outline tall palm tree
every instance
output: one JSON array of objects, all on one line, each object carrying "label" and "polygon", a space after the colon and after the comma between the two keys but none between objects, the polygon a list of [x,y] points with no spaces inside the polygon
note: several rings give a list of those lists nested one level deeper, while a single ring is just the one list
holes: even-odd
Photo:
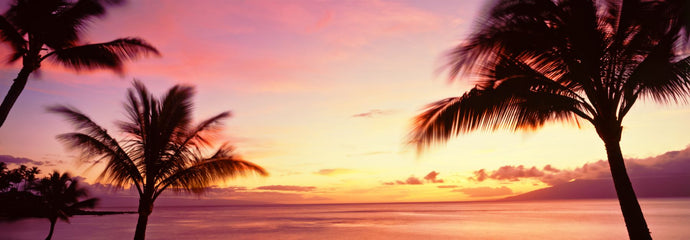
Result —
[{"label": "tall palm tree", "polygon": [[208,134],[219,129],[220,121],[230,116],[230,112],[223,112],[193,126],[191,122],[193,88],[178,85],[171,88],[163,98],[159,100],[153,97],[140,82],[134,81],[134,89],[129,90],[125,108],[128,115],[128,121],[118,122],[119,129],[127,135],[123,140],[117,141],[102,128],[85,115],[74,108],[62,106],[52,107],[50,111],[65,115],[76,127],[78,132],[63,134],[58,137],[71,147],[81,150],[85,157],[99,159],[95,163],[105,162],[105,168],[99,178],[120,187],[133,186],[138,192],[140,197],[138,210],[139,216],[134,239],[144,239],[148,216],[152,213],[154,201],[167,189],[190,192],[199,194],[216,181],[253,172],[263,175],[268,175],[264,169],[250,162],[243,160],[233,153],[233,148],[225,144],[209,155],[204,154],[210,145]]},{"label": "tall palm tree", "polygon": [[31,73],[39,69],[42,62],[46,60],[61,64],[77,71],[103,68],[121,72],[124,60],[130,60],[143,55],[153,54],[158,55],[158,51],[143,40],[138,38],[123,38],[104,43],[88,44],[83,44],[80,40],[82,33],[93,19],[105,15],[105,3],[118,3],[122,0],[80,0],[76,1],[64,0],[15,0],[4,15],[0,16],[0,39],[10,45],[12,51],[9,63],[22,59],[22,67],[0,106],[0,127],[3,125],[12,107],[24,88]]},{"label": "tall palm tree", "polygon": [[549,122],[559,121],[578,123],[583,120],[592,124],[605,146],[613,180],[630,239],[652,239],[626,171],[620,145],[623,119],[638,99],[645,99],[663,103],[686,101],[690,88],[690,58],[678,55],[686,45],[690,13],[687,0],[650,1],[636,0],[500,0],[489,6],[486,16],[466,41],[449,52],[447,66],[451,80],[472,74],[478,79],[475,86],[461,96],[448,98],[430,104],[416,117],[410,138],[420,152],[432,145],[446,142],[450,138],[475,130],[534,130]]},{"label": "tall palm tree", "polygon": [[51,239],[53,234],[55,225],[58,219],[69,222],[69,218],[79,211],[85,208],[93,208],[98,201],[97,197],[79,201],[79,199],[88,195],[86,189],[78,187],[78,180],[72,177],[67,173],[60,174],[56,171],[37,182],[33,189],[37,192],[40,199],[41,198],[40,215],[48,218],[51,224],[49,233],[45,240]]}]

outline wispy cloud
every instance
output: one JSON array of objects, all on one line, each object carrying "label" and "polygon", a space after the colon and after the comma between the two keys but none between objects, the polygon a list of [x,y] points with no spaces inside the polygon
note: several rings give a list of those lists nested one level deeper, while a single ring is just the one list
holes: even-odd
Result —
[{"label": "wispy cloud", "polygon": [[19,165],[23,164],[38,165],[43,165],[44,163],[45,162],[33,160],[28,158],[19,157],[15,157],[10,155],[0,155],[0,162],[4,162],[8,164],[17,164]]},{"label": "wispy cloud", "polygon": [[[201,195],[191,194],[182,194],[171,191],[165,191],[158,202],[164,205],[186,205],[225,204],[230,203],[234,204],[253,203],[283,203],[306,202],[315,202],[331,200],[320,196],[310,196],[305,194],[315,189],[315,187],[285,186],[276,185],[274,186],[265,186],[254,189],[241,186],[231,186],[225,187],[213,186],[206,189]],[[102,206],[136,206],[136,200],[139,196],[137,191],[133,187],[121,189],[109,184],[96,183],[92,184],[83,181],[83,178],[77,177],[81,179],[80,185],[88,189],[90,196],[102,198],[103,202]]]},{"label": "wispy cloud", "polygon": [[262,186],[255,188],[258,190],[263,190],[280,191],[284,191],[303,192],[309,192],[313,191],[317,188],[313,186],[304,186],[284,185],[271,185],[267,186]]},{"label": "wispy cloud", "polygon": [[352,117],[359,118],[368,118],[380,116],[387,115],[394,113],[394,111],[392,110],[386,110],[374,109],[369,111],[352,115]]},{"label": "wispy cloud", "polygon": [[[400,2],[382,1],[358,1],[352,2],[328,1],[258,1],[218,1],[190,4],[174,1],[159,2],[133,1],[124,9],[113,9],[104,21],[99,21],[90,32],[94,42],[106,41],[123,36],[140,36],[156,46],[163,54],[163,58],[142,60],[128,66],[137,76],[148,75],[170,78],[179,81],[188,81],[232,85],[239,91],[277,92],[296,91],[312,91],[313,85],[322,81],[321,77],[305,77],[305,72],[318,76],[326,75],[332,63],[359,57],[360,52],[369,51],[368,47],[381,40],[406,37],[410,34],[434,31],[444,24],[443,18],[423,9]],[[45,66],[52,70],[59,67]],[[143,20],[148,24],[140,24]]]},{"label": "wispy cloud", "polygon": [[372,151],[370,152],[358,153],[354,154],[350,154],[346,155],[349,157],[358,156],[370,156],[375,155],[388,154],[392,152],[380,151]]},{"label": "wispy cloud", "polygon": [[505,186],[500,186],[502,187],[491,188],[493,187],[483,187],[467,188],[455,189],[451,191],[454,192],[460,192],[469,196],[470,197],[493,197],[509,195],[513,193],[512,189],[509,188]]},{"label": "wispy cloud", "polygon": [[328,176],[339,175],[343,174],[347,174],[351,173],[356,172],[356,171],[352,169],[340,168],[336,168],[332,169],[322,169],[316,172],[314,172],[314,174]]}]

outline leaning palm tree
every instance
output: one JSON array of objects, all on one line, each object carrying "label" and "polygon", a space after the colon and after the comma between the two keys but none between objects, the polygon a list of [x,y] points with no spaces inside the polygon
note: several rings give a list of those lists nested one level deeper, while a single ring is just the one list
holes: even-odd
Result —
[{"label": "leaning palm tree", "polygon": [[142,39],[134,38],[123,38],[104,43],[84,44],[80,41],[82,33],[93,19],[105,15],[105,4],[123,2],[119,0],[80,0],[76,1],[62,0],[15,0],[4,15],[0,16],[0,39],[10,45],[12,52],[9,59],[10,64],[22,59],[22,68],[11,86],[0,107],[0,127],[3,125],[12,107],[26,85],[30,74],[40,68],[42,61],[47,60],[61,64],[76,71],[102,68],[122,72],[123,60],[130,60],[143,55],[153,54],[157,55],[158,51]]},{"label": "leaning palm tree", "polygon": [[190,192],[199,194],[216,181],[253,172],[263,175],[267,174],[265,170],[259,166],[238,157],[229,145],[223,145],[211,154],[204,154],[210,145],[209,133],[219,130],[220,121],[230,116],[229,112],[224,112],[192,126],[191,115],[193,90],[191,87],[173,86],[161,100],[154,98],[140,82],[134,81],[134,89],[129,90],[125,107],[129,120],[117,123],[125,138],[118,142],[106,130],[95,123],[87,116],[75,109],[63,106],[52,107],[50,111],[65,115],[76,127],[78,132],[63,134],[57,137],[73,148],[79,149],[87,159],[98,159],[95,164],[105,161],[105,168],[99,178],[120,187],[133,186],[139,194],[139,216],[134,239],[144,239],[148,217],[152,213],[154,201],[167,189]]},{"label": "leaning palm tree", "polygon": [[60,174],[56,171],[37,182],[32,188],[38,195],[41,203],[38,210],[40,216],[48,218],[51,224],[49,233],[45,240],[51,239],[53,234],[55,225],[58,219],[68,222],[70,217],[85,208],[93,208],[98,201],[97,197],[79,201],[79,199],[88,195],[86,189],[78,187],[78,180],[72,177],[67,173]]},{"label": "leaning palm tree", "polygon": [[461,96],[449,98],[429,104],[423,112],[416,116],[410,138],[420,151],[458,135],[477,130],[534,130],[549,122],[559,121],[577,123],[584,121],[592,124],[605,146],[612,176],[629,237],[633,239],[652,239],[626,170],[620,146],[623,119],[638,99],[645,99],[663,103],[686,101],[690,88],[690,58],[678,55],[687,38],[690,11],[687,0],[652,1],[634,0],[500,0],[489,6],[486,16],[466,41],[448,53],[447,69],[451,80],[472,74],[477,80],[476,85]]}]

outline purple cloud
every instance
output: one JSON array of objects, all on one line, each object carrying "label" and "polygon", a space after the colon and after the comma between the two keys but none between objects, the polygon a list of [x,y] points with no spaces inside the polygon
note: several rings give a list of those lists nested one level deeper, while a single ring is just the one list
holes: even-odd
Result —
[{"label": "purple cloud", "polygon": [[[608,162],[604,160],[587,163],[579,167],[572,169],[558,169],[548,164],[542,168],[538,168],[534,166],[528,167],[522,165],[514,166],[511,165],[503,166],[495,170],[491,170],[481,169],[474,172],[473,176],[469,178],[472,181],[481,182],[489,179],[501,181],[518,181],[524,179],[535,179],[552,186],[569,182],[574,179],[598,179],[611,177]],[[628,172],[631,178],[646,178],[664,176],[687,175],[690,170],[690,147],[680,151],[671,151],[657,156],[640,159],[630,158],[626,159],[626,164]]]},{"label": "purple cloud", "polygon": [[41,161],[39,161],[33,160],[28,158],[16,157],[9,155],[0,155],[0,162],[4,162],[10,164],[10,163],[17,164],[25,164],[42,165],[45,163]]}]

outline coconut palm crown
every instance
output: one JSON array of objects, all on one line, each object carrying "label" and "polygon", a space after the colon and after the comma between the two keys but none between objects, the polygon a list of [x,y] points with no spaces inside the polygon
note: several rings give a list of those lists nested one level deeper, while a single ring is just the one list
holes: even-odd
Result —
[{"label": "coconut palm crown", "polygon": [[74,108],[63,106],[52,107],[50,111],[61,114],[69,119],[77,129],[77,132],[62,134],[57,137],[73,149],[80,150],[85,159],[96,159],[95,164],[105,163],[105,168],[99,178],[120,187],[134,187],[139,194],[139,216],[134,239],[144,239],[147,220],[153,209],[154,202],[165,190],[182,191],[200,194],[208,187],[220,180],[250,173],[268,175],[264,169],[237,156],[230,145],[224,145],[207,155],[211,142],[210,135],[219,129],[220,121],[229,117],[230,112],[224,112],[196,124],[191,124],[193,88],[179,85],[172,87],[160,100],[153,97],[141,82],[135,81],[134,88],[129,90],[125,107],[128,120],[116,123],[125,136],[120,142],[85,115]]},{"label": "coconut palm crown", "polygon": [[38,193],[41,204],[38,210],[40,216],[48,218],[51,224],[49,233],[45,240],[51,239],[54,232],[55,225],[58,219],[69,222],[69,218],[85,208],[94,208],[99,199],[95,198],[91,198],[84,200],[79,199],[88,196],[86,189],[79,187],[78,180],[72,177],[67,173],[60,174],[56,171],[39,181],[31,188]]},{"label": "coconut palm crown", "polygon": [[106,13],[106,5],[122,3],[122,0],[80,0],[76,1],[64,0],[15,0],[6,12],[0,16],[0,40],[8,44],[11,51],[8,62],[12,63],[22,59],[22,67],[0,106],[0,127],[3,125],[11,109],[26,85],[30,74],[39,69],[44,59],[77,71],[97,69],[110,69],[119,73],[123,71],[123,61],[150,54],[159,55],[158,50],[140,38],[121,38],[109,42],[88,44],[82,42],[81,37],[90,22]]},{"label": "coconut palm crown", "polygon": [[690,90],[690,57],[680,55],[686,50],[690,23],[690,2],[686,0],[647,1],[632,0],[501,0],[491,2],[484,17],[469,38],[447,54],[447,69],[451,80],[472,75],[477,79],[476,86],[458,97],[452,97],[429,104],[415,119],[410,141],[421,151],[458,135],[478,130],[534,130],[549,122],[591,123],[605,145],[613,179],[630,239],[652,239],[626,171],[620,147],[623,120],[637,100],[651,100],[661,103],[685,102]]}]

